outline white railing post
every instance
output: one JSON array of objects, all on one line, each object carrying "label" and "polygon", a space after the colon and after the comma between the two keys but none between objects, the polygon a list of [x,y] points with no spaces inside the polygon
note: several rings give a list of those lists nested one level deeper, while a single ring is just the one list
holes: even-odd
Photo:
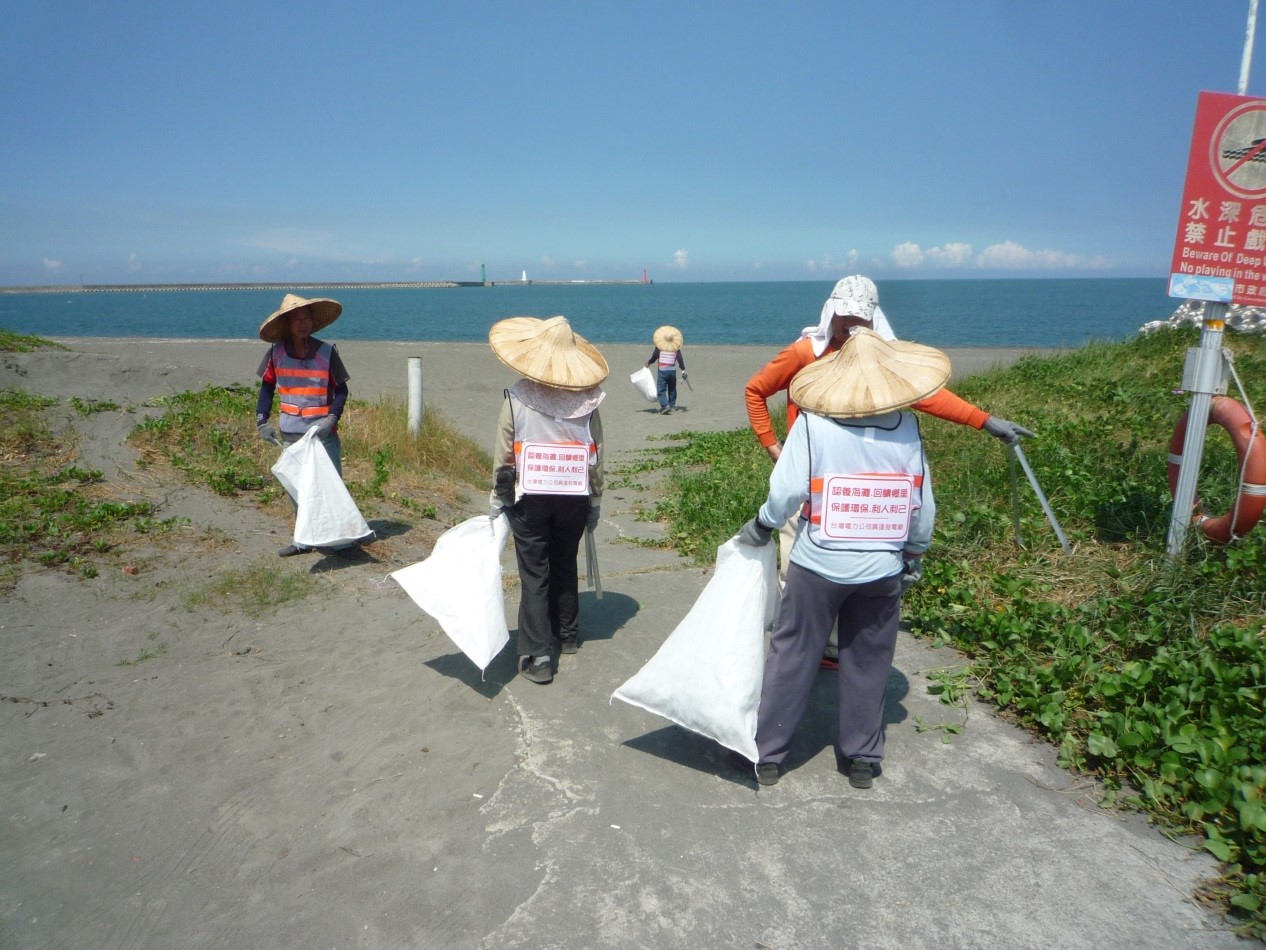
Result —
[{"label": "white railing post", "polygon": [[422,362],[421,357],[409,357],[408,362],[408,430],[411,435],[416,436],[420,433],[423,415],[423,385]]}]

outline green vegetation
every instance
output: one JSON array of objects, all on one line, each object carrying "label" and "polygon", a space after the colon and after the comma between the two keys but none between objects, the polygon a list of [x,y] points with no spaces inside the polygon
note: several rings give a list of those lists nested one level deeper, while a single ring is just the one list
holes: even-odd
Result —
[{"label": "green vegetation", "polygon": [[0,328],[0,351],[19,352],[30,352],[43,348],[59,349],[64,350],[69,349],[60,344],[35,336],[16,333]]},{"label": "green vegetation", "polygon": [[72,407],[81,415],[87,416],[97,412],[108,411],[118,411],[121,407],[114,401],[93,399],[83,399],[79,397],[71,397],[69,401]]},{"label": "green vegetation", "polygon": [[65,437],[51,432],[42,414],[57,401],[18,390],[0,391],[0,558],[10,562],[28,559],[49,566],[64,566],[88,578],[97,574],[94,556],[104,553],[123,530],[144,532],[155,528],[149,503],[122,502],[101,496],[101,472],[83,470],[71,464],[73,455]]},{"label": "green vegetation", "polygon": [[260,618],[270,614],[280,605],[306,596],[316,590],[314,578],[307,574],[301,575],[275,568],[269,560],[268,566],[256,565],[225,571],[210,578],[184,595],[183,604],[190,611],[206,607],[222,608],[226,604],[232,604],[248,616]]},{"label": "green vegetation", "polygon": [[[1198,341],[1198,331],[1169,331],[1119,344],[1095,344],[1051,359],[1032,357],[954,386],[960,396],[1038,431],[1024,450],[1075,551],[1065,556],[1022,473],[1018,477],[1020,548],[1012,516],[1008,454],[999,442],[970,429],[922,417],[939,509],[934,547],[925,560],[925,578],[909,595],[902,611],[917,634],[960,648],[968,663],[940,676],[933,689],[949,703],[968,689],[1057,746],[1062,765],[1101,777],[1112,801],[1141,808],[1173,832],[1199,835],[1205,848],[1225,864],[1222,878],[1210,889],[1226,899],[1247,933],[1266,936],[1266,582],[1266,523],[1236,544],[1220,548],[1191,530],[1187,552],[1175,562],[1164,556],[1171,500],[1166,477],[1167,442],[1190,397],[1172,392],[1181,380],[1184,352]],[[667,494],[648,515],[666,521],[675,547],[703,561],[754,513],[766,494],[769,463],[749,432],[691,434],[686,444],[666,448],[633,469],[667,473]],[[1229,511],[1237,485],[1236,455],[1225,432],[1210,428],[1199,487],[1210,512]],[[1250,402],[1260,413],[1266,404],[1266,338],[1227,336]]]},{"label": "green vegetation", "polygon": [[[394,502],[428,517],[436,516],[432,498],[461,501],[468,486],[487,483],[492,461],[434,409],[426,409],[418,437],[409,435],[407,405],[399,399],[368,403],[350,400],[345,416],[346,424],[340,426],[345,484],[359,505],[370,499]],[[227,496],[258,491],[265,502],[281,496],[269,471],[277,456],[277,448],[258,439],[254,425],[256,391],[253,387],[229,386],[182,393],[158,401],[164,413],[139,425],[130,436],[148,464],[162,460],[181,471],[192,481]]]}]

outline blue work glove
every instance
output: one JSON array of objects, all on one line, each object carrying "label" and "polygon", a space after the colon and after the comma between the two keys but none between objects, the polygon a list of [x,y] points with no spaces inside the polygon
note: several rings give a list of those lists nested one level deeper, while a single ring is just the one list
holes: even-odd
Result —
[{"label": "blue work glove", "polygon": [[1009,445],[1017,444],[1022,437],[1034,437],[1035,433],[1011,421],[994,416],[990,416],[986,421],[983,428],[987,432]]},{"label": "blue work glove", "polygon": [[586,521],[586,530],[591,532],[595,530],[598,525],[600,518],[600,505],[592,502]]},{"label": "blue work glove", "polygon": [[282,445],[279,435],[276,429],[265,420],[257,424],[257,431],[259,436],[262,440],[278,446]]},{"label": "blue work glove", "polygon": [[743,526],[738,534],[739,543],[751,546],[763,546],[769,543],[774,529],[765,526],[759,522],[758,518],[753,518]]},{"label": "blue work glove", "polygon": [[904,595],[908,590],[922,579],[923,574],[921,556],[919,557],[907,557],[904,561],[904,572],[901,578],[901,594]]},{"label": "blue work glove", "polygon": [[318,438],[323,437],[330,433],[337,422],[337,418],[330,414],[328,414],[319,418],[315,424],[311,428],[316,434]]}]

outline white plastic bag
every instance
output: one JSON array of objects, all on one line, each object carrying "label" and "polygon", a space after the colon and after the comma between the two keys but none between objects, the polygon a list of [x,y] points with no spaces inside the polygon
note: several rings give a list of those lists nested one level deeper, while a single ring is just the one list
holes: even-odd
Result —
[{"label": "white plastic bag", "polygon": [[658,402],[657,384],[648,367],[644,366],[641,369],[631,375],[630,379],[633,385],[647,401]]},{"label": "white plastic bag", "polygon": [[764,631],[776,615],[779,596],[776,575],[776,552],[773,544],[758,547],[742,545],[734,537],[718,548],[715,573],[689,612],[644,667],[615,691],[612,696],[647,710],[712,739],[754,761],[758,758],[755,736],[764,665]]},{"label": "white plastic bag", "polygon": [[486,516],[478,516],[458,524],[441,535],[428,559],[390,574],[420,608],[437,620],[446,635],[483,671],[509,640],[505,616],[501,556],[509,530],[508,518],[502,514],[494,520]]},{"label": "white plastic bag", "polygon": [[296,544],[312,547],[342,547],[370,536],[372,531],[361,514],[314,430],[310,428],[300,439],[285,449],[271,470],[295,502],[297,509],[294,538]]}]

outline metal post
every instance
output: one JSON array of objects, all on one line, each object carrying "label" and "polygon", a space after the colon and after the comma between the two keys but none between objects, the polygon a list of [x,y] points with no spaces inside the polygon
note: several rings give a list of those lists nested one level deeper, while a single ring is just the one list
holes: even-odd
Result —
[{"label": "metal post", "polygon": [[1225,320],[1228,308],[1226,303],[1205,302],[1203,326],[1199,346],[1188,351],[1182,387],[1192,394],[1182,455],[1179,461],[1179,477],[1175,491],[1166,552],[1172,559],[1182,552],[1195,501],[1196,489],[1206,436],[1212,399],[1214,394],[1225,390],[1225,372],[1222,349]]},{"label": "metal post", "polygon": [[1247,91],[1252,55],[1252,47],[1254,42],[1255,28],[1258,0],[1250,0],[1245,43],[1242,59],[1240,76],[1238,88],[1238,95],[1243,96],[1247,95]]},{"label": "metal post", "polygon": [[408,430],[411,435],[417,436],[420,431],[423,414],[423,385],[422,362],[420,357],[409,357],[408,362]]}]

